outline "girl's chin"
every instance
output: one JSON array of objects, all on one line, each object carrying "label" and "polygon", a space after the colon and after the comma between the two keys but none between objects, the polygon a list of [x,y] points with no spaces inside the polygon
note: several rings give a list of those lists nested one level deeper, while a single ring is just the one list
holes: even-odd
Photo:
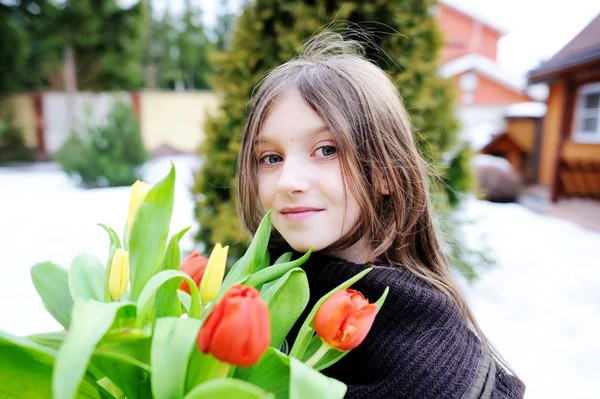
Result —
[{"label": "girl's chin", "polygon": [[303,253],[307,252],[312,248],[313,248],[313,252],[316,252],[321,250],[325,248],[325,246],[316,244],[317,243],[295,242],[286,240],[291,247],[297,252]]}]

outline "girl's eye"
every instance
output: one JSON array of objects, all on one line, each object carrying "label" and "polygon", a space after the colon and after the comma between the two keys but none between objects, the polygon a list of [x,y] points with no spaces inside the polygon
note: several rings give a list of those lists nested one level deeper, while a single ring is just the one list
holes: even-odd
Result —
[{"label": "girl's eye", "polygon": [[271,165],[282,161],[282,157],[278,155],[274,154],[270,154],[263,156],[259,161],[260,164]]},{"label": "girl's eye", "polygon": [[323,146],[317,149],[317,151],[320,151],[323,156],[329,158],[327,157],[332,157],[337,152],[337,148],[335,146],[327,145],[328,146]]}]

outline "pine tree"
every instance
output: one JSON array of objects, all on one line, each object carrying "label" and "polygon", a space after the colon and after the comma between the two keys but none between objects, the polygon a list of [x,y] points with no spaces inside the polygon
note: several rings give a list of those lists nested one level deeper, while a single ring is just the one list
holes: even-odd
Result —
[{"label": "pine tree", "polygon": [[223,52],[228,49],[234,32],[235,24],[235,14],[230,9],[228,0],[220,0],[219,6],[216,18],[216,23],[213,32],[215,37],[214,41],[217,51]]},{"label": "pine tree", "polygon": [[[328,26],[333,21],[345,21],[350,27],[378,33],[372,36],[372,44],[366,47],[367,56],[387,72],[399,90],[410,115],[423,155],[434,167],[443,183],[446,169],[442,155],[455,145],[457,126],[452,110],[453,96],[450,84],[438,76],[438,55],[443,43],[433,15],[434,0],[393,0],[372,2],[340,0],[285,1],[277,0],[257,0],[246,3],[230,47],[216,67],[215,86],[222,95],[220,114],[208,120],[205,128],[206,140],[201,152],[205,162],[197,177],[194,191],[198,198],[196,213],[200,226],[197,239],[208,246],[216,242],[239,243],[229,251],[235,256],[242,252],[247,239],[240,228],[236,213],[234,179],[241,134],[246,118],[246,100],[267,71],[289,60],[294,51],[306,38]],[[466,170],[458,170],[454,167],[452,175],[454,180],[448,183],[458,188],[467,175]],[[450,202],[442,189],[437,189],[437,203],[446,204]]]},{"label": "pine tree", "polygon": [[205,89],[209,88],[208,78],[211,71],[211,66],[208,56],[209,42],[204,30],[202,22],[202,10],[198,7],[191,4],[190,0],[185,0],[185,10],[182,17],[183,26],[177,41],[179,68],[183,76],[184,83],[187,90],[200,89]]},{"label": "pine tree", "polygon": [[[63,53],[66,48],[72,49],[75,57],[78,90],[123,90],[140,88],[143,82],[142,64],[143,60],[143,44],[145,25],[144,5],[138,2],[126,8],[120,6],[116,0],[67,0],[59,2],[52,0],[22,0],[9,5],[0,5],[0,43],[2,44],[0,74],[11,80],[10,90],[52,89],[61,91],[64,87],[62,76]],[[0,78],[0,91],[5,91],[3,82]]]}]

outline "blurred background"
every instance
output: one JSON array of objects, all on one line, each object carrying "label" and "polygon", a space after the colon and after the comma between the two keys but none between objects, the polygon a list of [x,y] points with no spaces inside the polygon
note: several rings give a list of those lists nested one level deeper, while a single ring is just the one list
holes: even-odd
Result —
[{"label": "blurred background", "polygon": [[165,176],[172,161],[177,169],[176,198],[171,231],[193,226],[180,243],[185,254],[197,249],[205,254],[217,241],[230,244],[231,262],[244,251],[249,238],[240,228],[235,209],[235,168],[248,97],[267,71],[290,59],[305,38],[328,27],[368,42],[366,56],[386,71],[402,95],[424,157],[436,168],[438,176],[432,179],[432,194],[452,267],[483,330],[527,386],[526,398],[595,397],[600,376],[600,187],[600,1],[487,0],[359,1],[226,0],[0,0],[0,329],[19,336],[61,329],[45,310],[30,280],[30,266],[49,259],[68,268],[73,257],[85,251],[105,260],[110,242],[98,222],[122,231],[127,215],[130,185],[140,178],[152,184]]}]

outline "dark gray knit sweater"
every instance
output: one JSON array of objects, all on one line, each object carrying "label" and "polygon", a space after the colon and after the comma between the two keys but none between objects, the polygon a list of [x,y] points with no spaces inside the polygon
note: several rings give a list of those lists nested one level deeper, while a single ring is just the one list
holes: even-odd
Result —
[{"label": "dark gray knit sweater", "polygon": [[[365,341],[332,367],[322,370],[324,374],[348,384],[347,398],[441,398],[455,398],[459,399],[476,398],[522,398],[524,393],[517,380],[509,374],[483,351],[479,340],[463,321],[457,308],[450,299],[404,269],[390,266],[376,266],[372,271],[351,287],[359,291],[371,302],[375,302],[389,285],[390,292]],[[318,300],[331,289],[368,267],[313,253],[303,267],[308,277],[311,292],[310,301],[305,311],[288,336],[288,342],[292,345],[301,323]]]}]

